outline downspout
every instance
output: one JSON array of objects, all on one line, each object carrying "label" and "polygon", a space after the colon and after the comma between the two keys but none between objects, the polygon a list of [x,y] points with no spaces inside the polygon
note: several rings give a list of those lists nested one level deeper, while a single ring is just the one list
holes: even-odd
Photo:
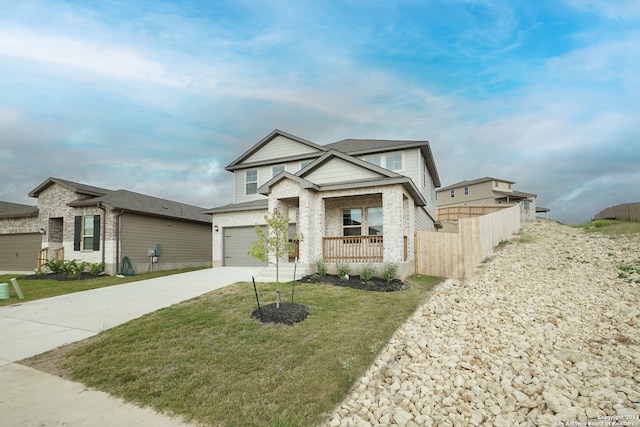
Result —
[{"label": "downspout", "polygon": [[99,209],[103,210],[103,223],[101,232],[102,236],[101,238],[102,240],[102,251],[101,258],[102,264],[106,266],[105,260],[106,258],[106,240],[105,242],[106,234],[107,218],[106,209],[102,203],[101,201],[98,205]]},{"label": "downspout", "polygon": [[120,274],[120,217],[124,212],[122,210],[115,214],[115,239],[116,261],[116,274]]}]

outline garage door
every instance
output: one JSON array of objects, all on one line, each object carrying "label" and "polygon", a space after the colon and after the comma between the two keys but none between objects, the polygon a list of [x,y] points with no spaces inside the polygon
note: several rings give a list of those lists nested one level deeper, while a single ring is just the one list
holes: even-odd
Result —
[{"label": "garage door", "polygon": [[249,227],[238,227],[224,228],[224,266],[264,266],[266,263],[253,258],[248,252],[253,242],[257,240],[257,236],[254,225]]},{"label": "garage door", "polygon": [[42,236],[38,233],[30,233],[28,234],[18,234],[0,235],[0,271],[33,271],[37,266],[37,262],[38,252],[41,248]]}]

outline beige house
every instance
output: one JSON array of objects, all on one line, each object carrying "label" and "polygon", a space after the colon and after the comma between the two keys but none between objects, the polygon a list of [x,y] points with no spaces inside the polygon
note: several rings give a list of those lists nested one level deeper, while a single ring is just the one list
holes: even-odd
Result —
[{"label": "beige house", "polygon": [[535,219],[536,211],[536,195],[515,190],[515,182],[506,180],[488,177],[478,179],[469,181],[462,181],[437,190],[437,207],[441,207],[459,205],[510,205],[519,204],[521,209],[521,217],[522,221],[527,221]]},{"label": "beige house", "polygon": [[0,271],[32,271],[49,258],[105,263],[105,272],[112,275],[120,272],[122,259],[127,256],[136,273],[159,270],[211,265],[211,217],[202,213],[203,208],[149,196],[125,190],[110,190],[50,177],[30,192],[29,196],[37,198],[37,206],[29,206],[0,202]]},{"label": "beige house", "polygon": [[265,225],[264,215],[277,208],[290,218],[291,236],[298,232],[303,236],[296,255],[302,271],[313,272],[317,260],[323,260],[331,267],[338,263],[358,264],[370,263],[380,268],[387,262],[399,264],[399,278],[414,272],[414,230],[432,230],[436,229],[435,192],[440,182],[428,141],[418,141],[348,139],[325,145],[320,145],[275,129],[225,168],[234,174],[234,203],[205,211],[212,215],[213,233],[213,266],[245,265],[249,266],[262,264],[247,254],[252,242],[256,240],[255,225]]}]

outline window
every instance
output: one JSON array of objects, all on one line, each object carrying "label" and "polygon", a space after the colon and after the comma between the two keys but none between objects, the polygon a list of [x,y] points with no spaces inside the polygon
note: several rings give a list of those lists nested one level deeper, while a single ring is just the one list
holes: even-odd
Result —
[{"label": "window", "polygon": [[76,216],[74,219],[74,251],[96,251],[100,250],[100,215],[90,215],[88,216]]},{"label": "window", "polygon": [[381,157],[380,155],[377,155],[373,156],[368,156],[364,157],[364,159],[365,161],[373,164],[379,166],[381,166]]},{"label": "window", "polygon": [[511,190],[512,188],[512,184],[508,184],[508,189]]},{"label": "window", "polygon": [[362,221],[362,209],[356,208],[358,209],[343,209],[343,236],[360,236],[362,231],[361,229]]},{"label": "window", "polygon": [[386,156],[386,168],[390,170],[401,170],[402,168],[402,155],[400,154],[391,154]]},{"label": "window", "polygon": [[257,170],[249,170],[245,172],[245,194],[248,195],[257,194],[257,188],[258,174]]},{"label": "window", "polygon": [[303,169],[308,166],[311,162],[309,161],[304,161],[302,162],[301,163],[301,169]]},{"label": "window", "polygon": [[497,189],[499,186],[499,182],[495,181],[494,184],[494,185]]},{"label": "window", "polygon": [[402,170],[402,153],[395,153],[397,154],[378,155],[374,155],[364,156],[363,160],[369,163],[391,170]]},{"label": "window", "polygon": [[453,198],[455,197],[455,189],[451,189],[450,192],[450,197]]},{"label": "window", "polygon": [[276,166],[272,167],[272,177],[274,177],[285,170],[285,169],[284,165],[278,165],[280,166]]},{"label": "window", "polygon": [[464,188],[464,194],[465,196],[469,195],[469,188],[470,187],[466,186]]},{"label": "window", "polygon": [[383,212],[382,207],[372,207],[367,209],[367,217],[368,231],[368,235],[383,235]]},{"label": "window", "polygon": [[84,216],[82,223],[82,249],[86,250],[93,247],[94,223],[93,216]]}]

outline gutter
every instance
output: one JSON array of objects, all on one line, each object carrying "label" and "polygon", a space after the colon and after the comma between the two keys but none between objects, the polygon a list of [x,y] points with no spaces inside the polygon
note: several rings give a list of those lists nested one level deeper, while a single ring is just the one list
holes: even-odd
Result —
[{"label": "gutter", "polygon": [[102,242],[102,251],[101,257],[103,265],[107,266],[106,265],[105,261],[106,257],[106,243],[105,239],[106,237],[107,215],[106,208],[102,202],[98,203],[98,208],[103,211],[103,217],[101,234],[103,235],[101,236]]}]

